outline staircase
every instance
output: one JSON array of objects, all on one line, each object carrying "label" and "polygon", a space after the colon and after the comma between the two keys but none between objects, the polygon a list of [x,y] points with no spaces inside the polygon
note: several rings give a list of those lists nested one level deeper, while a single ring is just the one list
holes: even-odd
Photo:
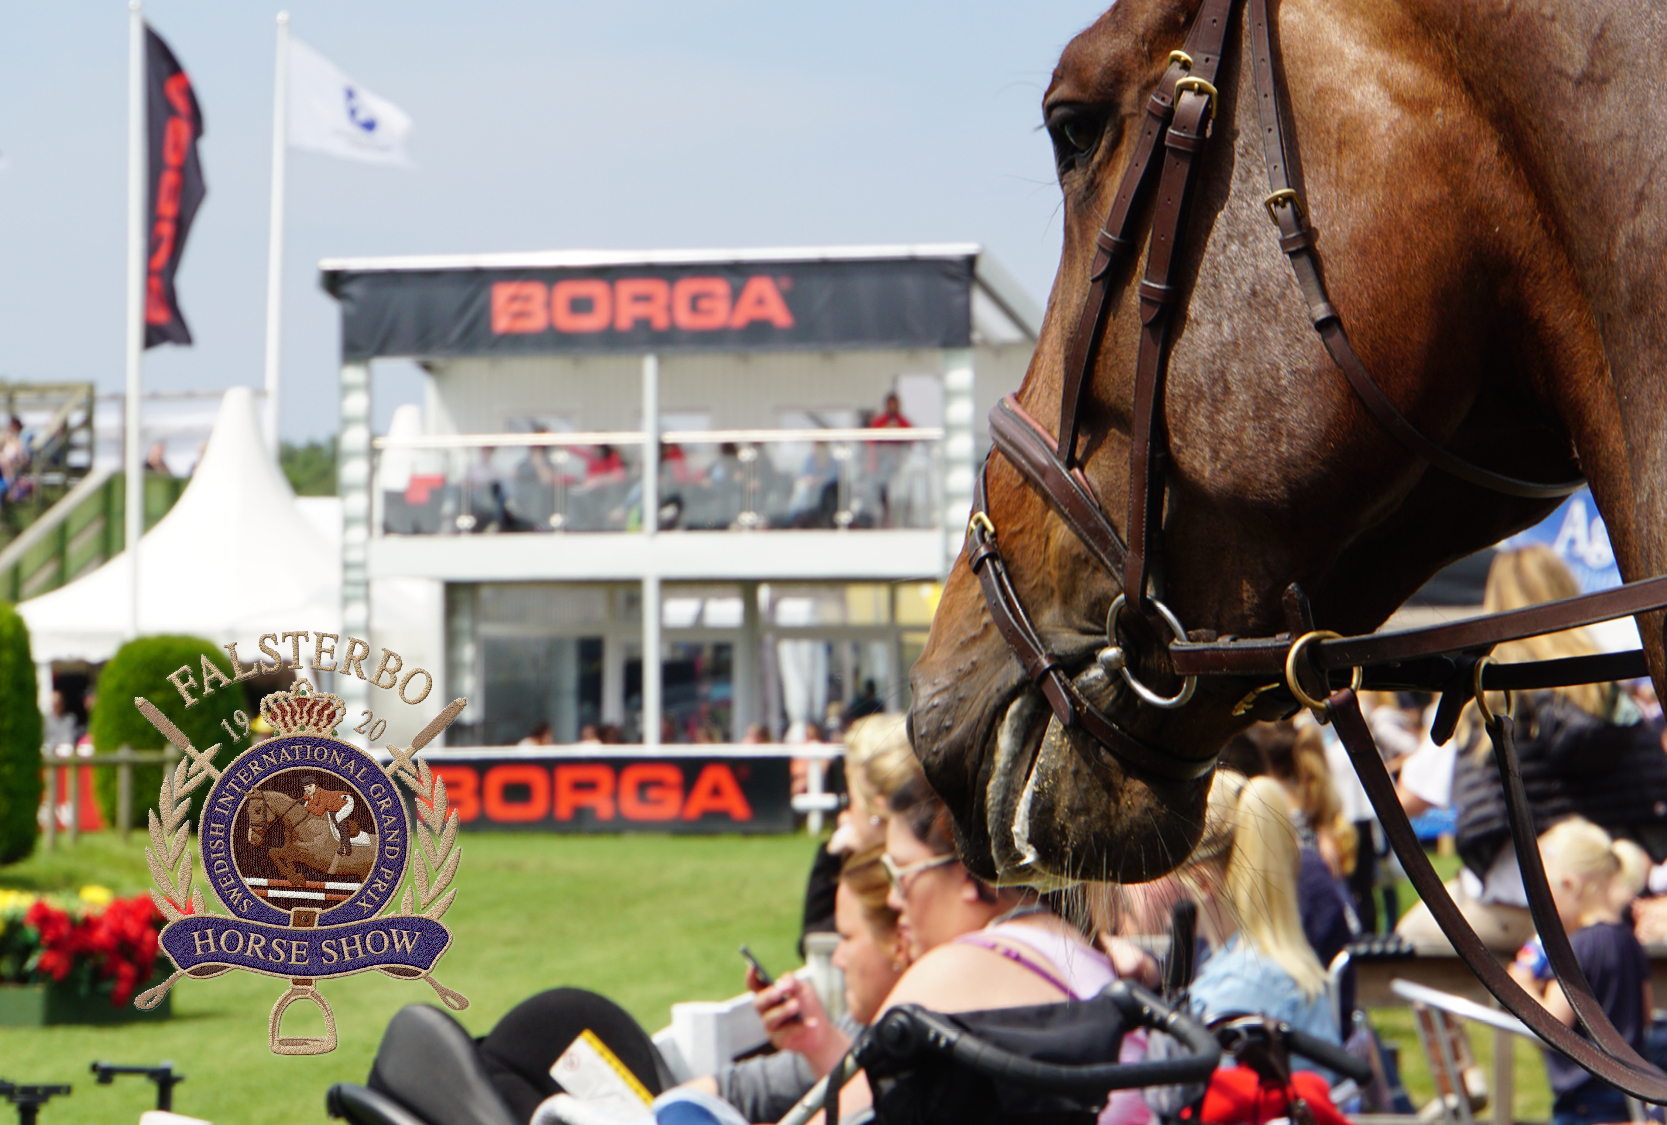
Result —
[{"label": "staircase", "polygon": [[[47,593],[102,565],[125,548],[125,474],[105,468],[87,474],[0,551],[0,600],[17,602]],[[190,481],[147,472],[144,481],[146,531],[160,521],[181,495]]]}]

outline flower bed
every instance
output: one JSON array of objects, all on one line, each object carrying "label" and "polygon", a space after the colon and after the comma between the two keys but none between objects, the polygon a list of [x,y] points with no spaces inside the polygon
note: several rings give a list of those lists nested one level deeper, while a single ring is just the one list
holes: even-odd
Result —
[{"label": "flower bed", "polygon": [[94,1003],[137,1013],[130,1005],[135,993],[151,981],[157,969],[160,916],[147,895],[118,900],[104,887],[87,886],[76,896],[42,896],[0,889],[0,986],[32,986],[55,997],[57,1010],[84,1010]]}]

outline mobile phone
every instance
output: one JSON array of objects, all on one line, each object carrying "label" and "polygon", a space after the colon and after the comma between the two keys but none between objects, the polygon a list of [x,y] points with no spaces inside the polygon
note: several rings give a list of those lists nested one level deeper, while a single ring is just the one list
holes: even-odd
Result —
[{"label": "mobile phone", "polygon": [[752,953],[746,944],[742,944],[739,948],[740,955],[749,963],[762,986],[767,988],[773,985],[774,981],[772,977]]}]

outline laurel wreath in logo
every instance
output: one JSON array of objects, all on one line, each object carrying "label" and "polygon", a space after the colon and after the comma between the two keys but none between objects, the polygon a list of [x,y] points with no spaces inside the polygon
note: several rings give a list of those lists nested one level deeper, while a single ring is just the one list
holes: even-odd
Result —
[{"label": "laurel wreath in logo", "polygon": [[[459,866],[462,848],[457,844],[458,812],[450,808],[443,780],[416,754],[462,711],[467,701],[460,699],[448,706],[415,737],[407,750],[388,745],[392,760],[383,772],[405,786],[412,794],[421,856],[411,860],[411,882],[404,888],[397,911],[390,907],[380,917],[421,916],[438,922],[455,901],[456,889],[450,886]],[[145,856],[156,885],[150,893],[154,902],[169,923],[212,914],[194,880],[190,847],[190,794],[206,780],[218,780],[222,772],[212,764],[220,743],[198,752],[187,737],[150,702],[138,697],[134,704],[183,755],[171,773],[164,771],[157,808],[148,811],[150,843]],[[377,971],[398,979],[426,981],[450,1009],[463,1011],[469,1000],[418,969],[399,966],[376,966]],[[181,970],[135,999],[136,1006],[151,1010],[186,971]],[[189,975],[204,979],[232,971],[230,967],[200,967]]]}]

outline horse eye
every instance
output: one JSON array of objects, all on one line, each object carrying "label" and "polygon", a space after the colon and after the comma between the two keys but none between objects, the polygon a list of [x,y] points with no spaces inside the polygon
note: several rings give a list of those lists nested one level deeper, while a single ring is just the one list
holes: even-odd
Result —
[{"label": "horse eye", "polygon": [[1057,165],[1061,175],[1084,162],[1097,146],[1104,129],[1104,118],[1080,107],[1063,105],[1050,112],[1047,119],[1047,127],[1054,146]]}]

